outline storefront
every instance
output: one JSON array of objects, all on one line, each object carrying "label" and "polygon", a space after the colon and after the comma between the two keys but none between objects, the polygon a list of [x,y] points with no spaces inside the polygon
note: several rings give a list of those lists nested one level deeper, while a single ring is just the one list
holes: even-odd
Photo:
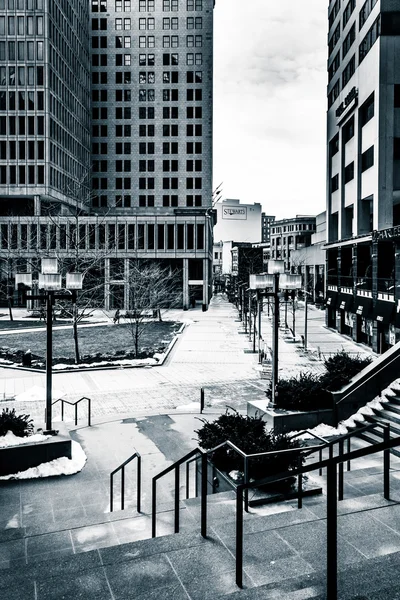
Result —
[{"label": "storefront", "polygon": [[340,333],[347,335],[352,336],[354,323],[352,311],[353,303],[353,295],[349,294],[345,294],[341,293],[338,298],[338,304],[337,327]]},{"label": "storefront", "polygon": [[373,320],[373,302],[371,297],[357,295],[354,305],[355,311],[355,341],[366,344],[372,348]]},{"label": "storefront", "polygon": [[336,309],[338,296],[338,292],[329,290],[328,289],[326,299],[326,303],[325,301],[327,312],[327,326],[334,328],[336,327]]},{"label": "storefront", "polygon": [[395,307],[394,302],[383,300],[377,300],[374,308],[373,315],[377,323],[377,352],[380,354],[384,352],[393,344],[389,343],[393,340],[393,334],[390,336],[390,324],[394,315]]}]

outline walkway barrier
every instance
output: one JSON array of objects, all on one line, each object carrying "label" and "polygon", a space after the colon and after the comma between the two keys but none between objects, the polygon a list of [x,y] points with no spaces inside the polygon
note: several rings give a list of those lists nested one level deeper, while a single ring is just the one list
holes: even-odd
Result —
[{"label": "walkway barrier", "polygon": [[125,461],[110,474],[110,512],[113,512],[114,496],[114,481],[113,479],[115,474],[121,471],[121,510],[124,510],[125,506],[125,467],[133,460],[137,457],[137,512],[140,513],[141,511],[141,455],[136,451],[132,456]]},{"label": "walkway barrier", "polygon": [[88,426],[91,426],[91,399],[87,397],[81,397],[80,399],[74,402],[71,402],[62,398],[56,400],[51,404],[54,405],[58,402],[62,403],[61,404],[61,420],[64,421],[64,403],[69,405],[74,406],[74,417],[75,427],[78,423],[78,406],[81,402],[86,400],[88,404]]}]

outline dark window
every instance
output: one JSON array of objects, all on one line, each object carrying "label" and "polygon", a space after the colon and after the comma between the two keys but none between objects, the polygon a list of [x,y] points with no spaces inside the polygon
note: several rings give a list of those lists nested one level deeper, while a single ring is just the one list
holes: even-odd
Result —
[{"label": "dark window", "polygon": [[349,81],[355,72],[355,56],[354,54],[347,64],[343,71],[342,78],[342,87],[346,87],[345,86]]},{"label": "dark window", "polygon": [[361,171],[363,172],[372,167],[374,163],[374,146],[372,146],[364,152],[361,156]]},{"label": "dark window", "polygon": [[360,8],[359,19],[359,30],[361,30],[376,3],[377,3],[377,0],[366,0],[361,9]]},{"label": "dark window", "polygon": [[359,47],[359,64],[361,63],[374,44],[378,38],[380,34],[380,17],[379,15],[373,24],[362,41]]},{"label": "dark window", "polygon": [[344,176],[344,180],[345,184],[349,182],[354,179],[354,162],[351,162],[350,164],[345,167]]},{"label": "dark window", "polygon": [[342,135],[343,143],[346,144],[350,139],[354,137],[354,116],[353,118],[352,116],[350,120],[346,122],[342,129]]},{"label": "dark window", "polygon": [[353,23],[353,24],[344,40],[342,47],[342,59],[346,56],[355,40],[355,23]]},{"label": "dark window", "polygon": [[338,190],[339,186],[339,175],[337,174],[331,178],[331,191],[332,193]]},{"label": "dark window", "polygon": [[330,157],[332,158],[339,150],[339,134],[336,134],[329,144]]},{"label": "dark window", "polygon": [[364,126],[367,122],[373,118],[374,114],[374,94],[372,94],[364,103],[361,107],[360,110],[360,120],[361,126]]},{"label": "dark window", "polygon": [[356,0],[349,0],[343,12],[343,29],[344,29],[351,15],[355,9],[356,4]]}]

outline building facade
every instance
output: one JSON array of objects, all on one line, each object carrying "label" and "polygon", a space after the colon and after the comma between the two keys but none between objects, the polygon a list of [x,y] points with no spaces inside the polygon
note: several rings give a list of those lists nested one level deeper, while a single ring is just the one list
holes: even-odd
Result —
[{"label": "building facade", "polygon": [[378,353],[383,351],[400,339],[399,305],[400,297],[400,238],[397,231],[400,217],[400,0],[336,0],[329,3],[328,65],[327,164],[327,323],[356,340],[368,344]]},{"label": "building facade", "polygon": [[270,241],[271,226],[275,220],[275,216],[267,215],[264,213],[262,213],[262,226],[261,241],[265,243]]},{"label": "building facade", "polygon": [[271,259],[285,260],[285,270],[290,271],[292,267],[297,267],[291,259],[291,253],[295,250],[303,249],[311,245],[311,238],[316,228],[316,218],[312,216],[307,216],[297,215],[295,218],[285,219],[274,222],[271,227],[271,244],[270,249]]},{"label": "building facade", "polygon": [[308,292],[308,299],[317,304],[323,305],[325,298],[325,272],[326,252],[325,248],[326,240],[326,213],[324,212],[315,217],[315,224],[316,228],[311,237],[311,245],[291,251],[292,271],[302,275],[302,290]]},{"label": "building facade", "polygon": [[248,204],[242,204],[239,199],[226,199],[215,204],[215,208],[217,215],[217,222],[214,228],[214,240],[221,241],[234,240],[244,242],[257,242],[261,241],[262,208],[260,203]]},{"label": "building facade", "polygon": [[[39,255],[76,255],[77,247],[82,261],[96,260],[104,281],[104,304],[106,308],[127,307],[130,261],[152,260],[178,272],[182,282],[182,301],[185,308],[193,298],[207,307],[211,295],[212,257],[212,146],[213,0],[71,0],[18,0],[0,1],[0,99],[0,170],[1,280],[9,284],[16,270],[36,270],[35,261]],[[119,276],[115,280],[110,261],[119,260]]]}]

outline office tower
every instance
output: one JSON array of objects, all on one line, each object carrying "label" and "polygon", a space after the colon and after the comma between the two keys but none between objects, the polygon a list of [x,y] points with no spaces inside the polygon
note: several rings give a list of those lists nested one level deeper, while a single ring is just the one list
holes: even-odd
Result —
[{"label": "office tower", "polygon": [[68,214],[70,205],[76,205],[76,199],[71,192],[82,179],[86,193],[80,194],[79,203],[89,196],[89,182],[84,176],[90,163],[90,115],[89,8],[86,0],[72,0],[68,2],[60,0],[0,0],[0,215],[41,215],[50,210]]},{"label": "office tower", "polygon": [[400,322],[398,317],[400,268],[400,66],[398,59],[400,48],[400,2],[396,0],[336,0],[329,3],[328,113],[327,119],[328,154],[327,175],[327,305],[327,323],[357,340],[370,345],[378,352],[382,352],[400,338]]},{"label": "office tower", "polygon": [[[28,249],[39,254],[59,252],[68,257],[77,245],[88,257],[101,254],[104,258],[100,271],[104,286],[104,304],[106,308],[129,307],[129,273],[133,261],[153,261],[180,274],[183,307],[195,301],[207,307],[211,292],[212,232],[212,102],[213,0],[95,0],[88,2],[52,2],[48,4],[49,17],[48,48],[45,52],[43,87],[45,100],[44,119],[48,119],[48,136],[41,155],[45,164],[45,187],[29,192],[37,200],[30,212],[23,209],[21,215],[35,215],[40,221],[27,223],[27,241],[23,241],[19,222],[2,221],[0,252]],[[11,3],[17,23],[20,8],[26,19],[33,19],[33,28],[45,14],[43,0],[16,0]],[[48,231],[54,225],[45,215],[49,209],[58,215],[57,235]],[[8,16],[6,12],[0,43],[9,44],[10,32],[6,27]],[[10,191],[8,170],[1,181],[0,194]],[[79,226],[68,213],[76,214],[76,207],[79,211]],[[9,56],[4,54],[4,69],[10,69]],[[15,180],[15,195],[21,191],[21,181]],[[36,238],[33,232],[39,225],[41,233]],[[9,118],[9,108],[5,106],[4,119]]]}]

